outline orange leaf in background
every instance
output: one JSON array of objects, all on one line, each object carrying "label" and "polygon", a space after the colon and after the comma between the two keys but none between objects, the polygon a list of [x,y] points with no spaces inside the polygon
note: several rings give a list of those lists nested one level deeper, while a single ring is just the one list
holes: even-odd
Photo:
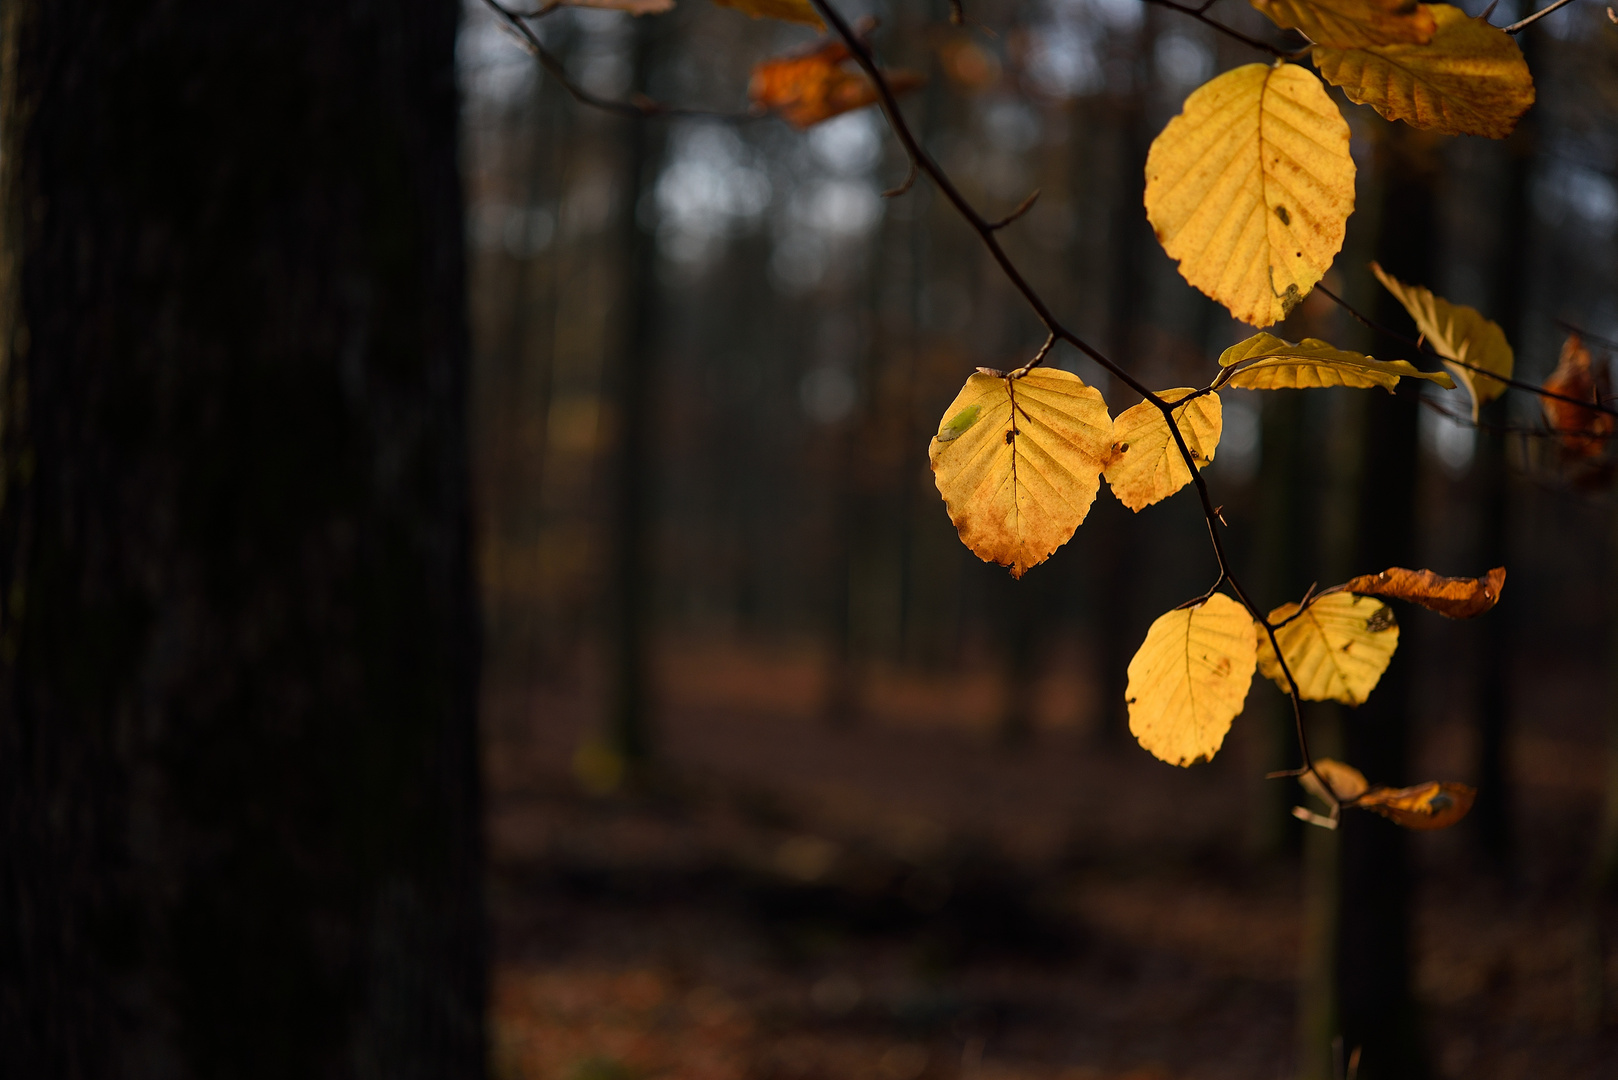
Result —
[{"label": "orange leaf in background", "polygon": [[1338,588],[1343,591],[1411,602],[1450,618],[1471,618],[1488,611],[1499,601],[1506,575],[1505,567],[1496,567],[1480,578],[1446,577],[1425,569],[1415,570],[1394,567],[1377,574],[1357,576]]},{"label": "orange leaf in background", "polygon": [[951,81],[969,91],[980,91],[996,85],[1001,76],[1001,64],[996,56],[972,40],[962,37],[944,41],[937,49],[942,69]]},{"label": "orange leaf in background", "polygon": [[[1571,456],[1587,458],[1600,454],[1613,433],[1614,421],[1611,416],[1573,403],[1552,398],[1541,398],[1546,419],[1559,434],[1562,447]],[[1591,355],[1575,333],[1564,343],[1558,365],[1542,388],[1550,392],[1599,404],[1608,395],[1604,370],[1599,378],[1592,372]]]},{"label": "orange leaf in background", "polygon": [[[809,53],[764,61],[754,67],[748,94],[756,110],[773,110],[797,128],[805,128],[843,113],[875,103],[878,99],[877,89],[864,73],[850,66],[851,53],[841,41],[829,41]],[[898,69],[884,73],[894,93],[901,93],[920,85],[923,79],[915,73]]]},{"label": "orange leaf in background", "polygon": [[1426,830],[1445,828],[1455,824],[1467,815],[1474,801],[1477,790],[1465,784],[1428,782],[1401,789],[1380,787],[1371,789],[1355,801],[1354,805],[1373,811],[1406,828]]},{"label": "orange leaf in background", "polygon": [[563,6],[625,11],[636,16],[666,13],[674,8],[676,0],[559,0]]},{"label": "orange leaf in background", "polygon": [[716,4],[743,12],[753,18],[768,18],[804,24],[820,28],[824,26],[823,20],[809,0],[715,0]]}]

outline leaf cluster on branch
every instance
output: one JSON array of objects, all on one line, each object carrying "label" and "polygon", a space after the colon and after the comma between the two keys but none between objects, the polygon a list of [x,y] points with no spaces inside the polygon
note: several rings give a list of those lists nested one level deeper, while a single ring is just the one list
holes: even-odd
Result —
[{"label": "leaf cluster on branch", "polygon": [[[1306,699],[1361,705],[1374,690],[1397,650],[1400,628],[1388,601],[1413,603],[1450,618],[1474,618],[1498,604],[1507,571],[1501,566],[1472,579],[1394,567],[1263,610],[1233,574],[1221,537],[1226,524],[1201,472],[1217,452],[1222,429],[1221,390],[1394,389],[1406,378],[1466,392],[1474,424],[1486,404],[1512,388],[1538,394],[1552,435],[1570,458],[1591,459],[1607,453],[1617,416],[1578,336],[1571,338],[1551,379],[1540,388],[1514,378],[1514,353],[1500,327],[1479,312],[1370,267],[1409,314],[1420,335],[1415,341],[1376,325],[1320,284],[1340,252],[1356,199],[1348,123],[1325,84],[1387,119],[1445,135],[1507,136],[1536,99],[1533,78],[1513,37],[1566,0],[1502,29],[1450,5],[1394,0],[1250,0],[1278,28],[1303,39],[1291,50],[1246,36],[1208,14],[1216,1],[1152,0],[1273,56],[1223,72],[1192,92],[1150,147],[1145,167],[1144,213],[1184,279],[1258,332],[1223,352],[1208,386],[1152,390],[1061,322],[1001,245],[996,234],[1032,207],[1034,195],[1003,219],[989,219],[969,202],[908,126],[897,96],[922,82],[917,74],[880,68],[869,40],[874,21],[851,25],[828,0],[715,0],[747,14],[825,27],[828,38],[801,51],[757,63],[748,93],[755,113],[772,113],[801,129],[861,106],[879,104],[911,164],[910,177],[889,195],[902,194],[920,174],[934,183],[1049,332],[1037,355],[1008,371],[978,368],[945,411],[928,450],[937,488],[965,546],[1020,578],[1068,541],[1084,521],[1104,482],[1121,503],[1138,512],[1192,486],[1200,502],[1220,574],[1206,593],[1156,618],[1128,667],[1129,727],[1144,748],[1165,762],[1185,766],[1213,758],[1246,701],[1256,671],[1289,695],[1301,764],[1288,772],[1327,807],[1327,815],[1296,807],[1299,818],[1334,828],[1343,809],[1363,808],[1410,828],[1445,828],[1464,817],[1476,793],[1465,785],[1433,781],[1402,789],[1375,785],[1346,763],[1311,757],[1298,703]],[[1379,359],[1310,337],[1294,344],[1267,332],[1316,289],[1390,341],[1411,350],[1411,358]],[[1115,417],[1097,387],[1045,363],[1060,342],[1074,347],[1144,399]],[[678,111],[653,103],[599,102],[572,85],[526,23],[556,8],[524,16],[487,0],[579,101],[647,116]],[[567,0],[639,13],[663,10],[671,0]],[[1425,354],[1441,366],[1427,371],[1411,361]],[[950,22],[969,21],[956,2]]]}]

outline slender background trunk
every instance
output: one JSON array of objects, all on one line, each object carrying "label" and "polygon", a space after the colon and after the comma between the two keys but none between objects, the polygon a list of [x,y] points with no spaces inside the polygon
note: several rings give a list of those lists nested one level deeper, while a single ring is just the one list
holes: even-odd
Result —
[{"label": "slender background trunk", "polygon": [[4,497],[0,531],[0,1075],[11,1077],[481,1077],[484,966],[475,741],[477,630],[468,538],[463,251],[453,50],[458,10],[449,0],[292,0],[271,10],[185,1],[114,4],[15,0],[4,5],[3,226],[0,237]]}]

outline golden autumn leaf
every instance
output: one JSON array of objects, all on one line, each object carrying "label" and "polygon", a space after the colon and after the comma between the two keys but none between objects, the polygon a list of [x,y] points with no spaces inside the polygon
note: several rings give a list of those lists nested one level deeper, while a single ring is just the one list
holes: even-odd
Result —
[{"label": "golden autumn leaf", "polygon": [[675,0],[560,0],[563,6],[625,11],[636,16],[664,13],[673,9],[675,5]]},{"label": "golden autumn leaf", "polygon": [[1313,761],[1315,773],[1304,772],[1298,778],[1303,787],[1329,805],[1333,800],[1321,786],[1322,782],[1330,788],[1330,793],[1338,803],[1356,799],[1369,789],[1369,783],[1360,771],[1342,762],[1329,758],[1318,758]]},{"label": "golden autumn leaf", "polygon": [[1428,570],[1414,570],[1394,567],[1377,574],[1357,576],[1337,589],[1341,591],[1411,602],[1450,618],[1471,618],[1488,611],[1499,601],[1506,576],[1505,567],[1496,567],[1480,578],[1445,577]]},{"label": "golden autumn leaf", "polygon": [[1317,78],[1298,64],[1250,64],[1224,73],[1195,91],[1151,146],[1146,167],[1145,208],[1159,240],[1189,283],[1227,307],[1236,319],[1261,328],[1283,319],[1320,279],[1341,247],[1346,221],[1353,209],[1355,168],[1349,152],[1349,127]]},{"label": "golden autumn leaf", "polygon": [[[1336,700],[1353,706],[1364,703],[1392,659],[1400,632],[1391,610],[1380,601],[1346,592],[1320,595],[1300,613],[1298,604],[1289,603],[1272,610],[1267,617],[1272,625],[1290,619],[1274,633],[1303,700]],[[1265,633],[1259,632],[1258,669],[1286,693],[1287,680]]]},{"label": "golden autumn leaf", "polygon": [[1315,43],[1340,48],[1350,48],[1397,43],[1427,44],[1435,34],[1436,24],[1432,13],[1414,0],[1251,0],[1252,5],[1283,29],[1297,29]]},{"label": "golden autumn leaf", "polygon": [[1427,44],[1396,43],[1344,49],[1321,46],[1313,49],[1313,58],[1324,79],[1342,88],[1352,102],[1371,105],[1384,117],[1448,135],[1474,134],[1497,139],[1507,137],[1535,99],[1534,81],[1515,41],[1503,31],[1448,4],[1421,5],[1435,20],[1436,32]]},{"label": "golden autumn leaf", "polygon": [[1423,338],[1445,361],[1445,366],[1468,391],[1472,402],[1472,420],[1477,422],[1481,405],[1500,396],[1507,388],[1507,384],[1489,375],[1510,377],[1514,368],[1514,354],[1501,328],[1470,307],[1449,302],[1421,286],[1404,284],[1384,271],[1376,262],[1369,264],[1377,278],[1400,302],[1416,324]]},{"label": "golden autumn leaf", "polygon": [[717,5],[732,8],[755,18],[768,18],[805,24],[819,28],[825,24],[809,0],[713,0]]},{"label": "golden autumn leaf", "polygon": [[1007,565],[1016,578],[1044,560],[1071,537],[1086,515],[1100,487],[1100,474],[1111,451],[1113,424],[1100,393],[1069,372],[1039,367],[1018,377],[982,370],[971,376],[947,410],[929,451],[937,485],[964,544],[985,561]]},{"label": "golden autumn leaf", "polygon": [[1448,782],[1428,782],[1398,789],[1382,787],[1373,788],[1358,798],[1353,805],[1375,812],[1406,828],[1425,830],[1445,828],[1455,824],[1465,817],[1475,801],[1476,789],[1464,784]]},{"label": "golden autumn leaf", "polygon": [[[754,66],[748,96],[757,111],[773,110],[800,130],[849,111],[871,105],[879,99],[876,85],[852,63],[850,51],[841,41],[831,40],[808,52],[771,59]],[[883,73],[894,93],[902,93],[921,85],[921,76],[900,68]]]},{"label": "golden autumn leaf", "polygon": [[1167,763],[1186,766],[1214,757],[1247,696],[1255,666],[1257,639],[1256,626],[1243,606],[1224,594],[1215,594],[1198,606],[1169,612],[1155,620],[1128,667],[1127,700],[1131,730],[1143,748]]},{"label": "golden autumn leaf", "polygon": [[[1541,401],[1547,421],[1558,434],[1562,449],[1571,456],[1585,458],[1597,456],[1603,451],[1614,431],[1614,420],[1610,415],[1566,401],[1545,397]],[[1549,392],[1598,404],[1608,396],[1604,369],[1599,379],[1592,370],[1591,356],[1578,334],[1569,336],[1562,348],[1558,365],[1542,387]]]},{"label": "golden autumn leaf", "polygon": [[[1166,498],[1190,482],[1191,475],[1161,411],[1147,400],[1122,412],[1113,425],[1111,452],[1103,474],[1117,499],[1135,512]],[[1176,423],[1200,471],[1213,457],[1222,431],[1222,406],[1217,394],[1208,392],[1175,409]],[[1196,392],[1190,388],[1176,388],[1158,393],[1168,402],[1177,402]]]},{"label": "golden autumn leaf", "polygon": [[1447,373],[1421,371],[1406,361],[1378,361],[1364,354],[1338,349],[1319,339],[1307,338],[1294,345],[1264,331],[1224,350],[1218,361],[1224,367],[1246,364],[1228,379],[1229,386],[1247,389],[1296,389],[1334,387],[1395,389],[1401,377],[1423,378],[1452,389],[1455,385]]}]

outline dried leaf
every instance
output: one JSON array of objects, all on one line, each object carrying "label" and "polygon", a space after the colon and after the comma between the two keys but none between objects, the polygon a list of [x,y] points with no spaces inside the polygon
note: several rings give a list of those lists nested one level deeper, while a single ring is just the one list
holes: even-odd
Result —
[{"label": "dried leaf", "polygon": [[1146,171],[1145,206],[1157,237],[1189,283],[1226,306],[1235,318],[1260,328],[1281,320],[1314,287],[1339,251],[1354,202],[1355,167],[1349,152],[1349,127],[1317,78],[1298,64],[1250,64],[1224,73],[1195,91],[1150,147]]},{"label": "dried leaf", "polygon": [[1380,573],[1355,577],[1338,588],[1342,591],[1411,602],[1450,618],[1458,619],[1475,617],[1491,609],[1499,600],[1506,577],[1506,568],[1496,567],[1480,578],[1446,577],[1425,569],[1415,570],[1393,567]]},{"label": "dried leaf", "polygon": [[1247,364],[1228,380],[1230,386],[1247,389],[1296,389],[1333,387],[1366,388],[1380,387],[1391,392],[1402,376],[1426,379],[1451,389],[1455,385],[1447,373],[1421,371],[1406,361],[1378,361],[1364,354],[1338,349],[1319,339],[1307,338],[1294,345],[1263,331],[1225,350],[1218,361],[1225,367]]},{"label": "dried leaf", "polygon": [[[1272,625],[1290,619],[1274,633],[1303,700],[1335,700],[1351,705],[1361,705],[1378,683],[1397,647],[1400,632],[1391,610],[1377,600],[1345,592],[1321,595],[1299,614],[1299,605],[1290,603],[1272,610],[1267,617]],[[1289,686],[1266,633],[1259,632],[1258,666],[1261,672],[1285,692]]]},{"label": "dried leaf", "polygon": [[1371,268],[1380,281],[1404,306],[1427,343],[1446,361],[1445,365],[1460,384],[1466,387],[1472,400],[1472,420],[1477,423],[1481,405],[1500,396],[1508,385],[1489,374],[1510,377],[1514,368],[1514,354],[1501,328],[1471,307],[1451,303],[1421,286],[1404,284],[1373,262]]},{"label": "dried leaf", "polygon": [[1427,44],[1435,34],[1436,24],[1431,12],[1413,0],[1251,0],[1252,5],[1282,28],[1296,29],[1318,44],[1340,48],[1350,48],[1398,43]]},{"label": "dried leaf", "polygon": [[1305,772],[1298,777],[1301,784],[1314,795],[1329,805],[1333,801],[1321,787],[1321,781],[1328,785],[1337,802],[1347,802],[1356,799],[1369,789],[1369,784],[1363,774],[1351,766],[1331,758],[1318,758],[1313,761],[1315,774]]},{"label": "dried leaf", "polygon": [[1226,595],[1216,593],[1199,606],[1169,612],[1156,620],[1128,666],[1127,698],[1131,731],[1145,749],[1169,764],[1186,766],[1213,758],[1246,698],[1255,666],[1257,637],[1255,625],[1244,607]]},{"label": "dried leaf", "polygon": [[999,82],[1002,72],[1000,61],[994,54],[969,38],[961,36],[947,39],[938,46],[938,54],[941,67],[950,81],[970,91],[976,92],[988,89]]},{"label": "dried leaf", "polygon": [[1448,4],[1420,5],[1436,19],[1436,32],[1427,44],[1398,43],[1346,49],[1317,46],[1312,56],[1324,79],[1341,88],[1356,103],[1369,104],[1388,120],[1403,120],[1416,127],[1451,135],[1470,134],[1499,139],[1509,135],[1519,118],[1536,100],[1533,80],[1519,48],[1509,34]]},{"label": "dried leaf", "polygon": [[1409,787],[1397,789],[1377,787],[1360,796],[1354,805],[1373,811],[1406,828],[1425,830],[1445,828],[1455,824],[1465,817],[1475,800],[1476,789],[1460,783],[1427,782]]},{"label": "dried leaf", "polygon": [[[1149,401],[1144,401],[1123,412],[1114,423],[1111,451],[1104,473],[1115,496],[1134,512],[1166,498],[1190,482],[1191,476],[1162,412]],[[1176,424],[1200,469],[1212,460],[1222,431],[1222,407],[1217,394],[1209,393],[1194,399],[1176,410]],[[1178,388],[1160,392],[1159,396],[1172,403],[1196,392],[1189,388]]]},{"label": "dried leaf", "polygon": [[635,16],[664,13],[673,9],[675,5],[675,0],[561,0],[562,6],[626,11]]},{"label": "dried leaf", "polygon": [[1100,474],[1111,451],[1113,424],[1100,393],[1071,373],[1040,367],[1018,378],[982,371],[972,375],[948,409],[929,450],[936,483],[965,546],[984,560],[1008,566],[1016,578],[1043,561],[1071,536],[1085,517],[1100,487]]},{"label": "dried leaf", "polygon": [[[1614,431],[1614,419],[1610,415],[1565,401],[1547,397],[1540,399],[1547,421],[1559,434],[1561,447],[1571,456],[1585,458],[1597,456],[1603,451]],[[1562,349],[1558,366],[1543,385],[1546,391],[1599,404],[1608,396],[1604,370],[1600,379],[1593,373],[1590,352],[1575,333],[1567,339]]]},{"label": "dried leaf", "polygon": [[[850,51],[841,41],[832,40],[824,43],[810,52],[767,60],[754,67],[749,90],[750,99],[757,111],[773,110],[797,128],[805,128],[846,112],[873,104],[879,99],[876,87],[865,74],[852,64]],[[921,85],[921,76],[896,68],[883,73],[894,93],[902,93]]]},{"label": "dried leaf", "polygon": [[819,28],[823,27],[823,21],[809,0],[713,0],[718,5],[735,9],[755,18],[768,18],[791,22],[801,23]]}]

